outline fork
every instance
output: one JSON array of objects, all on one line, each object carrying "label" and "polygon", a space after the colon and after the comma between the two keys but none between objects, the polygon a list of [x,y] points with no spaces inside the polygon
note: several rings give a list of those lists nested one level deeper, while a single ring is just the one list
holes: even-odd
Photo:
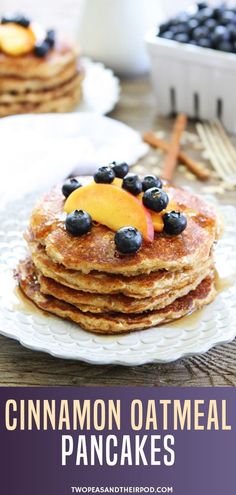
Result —
[{"label": "fork", "polygon": [[236,186],[236,151],[219,120],[207,123],[197,123],[196,126],[199,136],[207,152],[214,169],[223,181],[232,186]]}]

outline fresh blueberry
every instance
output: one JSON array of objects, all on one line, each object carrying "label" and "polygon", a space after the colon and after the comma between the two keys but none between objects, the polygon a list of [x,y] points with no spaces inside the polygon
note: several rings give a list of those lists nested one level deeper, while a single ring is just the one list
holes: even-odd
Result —
[{"label": "fresh blueberry", "polygon": [[184,33],[179,33],[174,36],[174,40],[181,43],[187,43],[189,42],[189,38],[188,34]]},{"label": "fresh blueberry", "polygon": [[191,32],[198,27],[199,27],[199,24],[198,20],[193,18],[193,19],[190,20],[188,24],[189,33],[190,32]]},{"label": "fresh blueberry", "polygon": [[142,192],[142,183],[141,181],[137,175],[133,173],[128,173],[124,178],[123,180],[122,187],[126,190],[135,196]]},{"label": "fresh blueberry", "polygon": [[220,18],[221,25],[222,24],[226,26],[230,23],[235,23],[235,13],[229,10],[227,10],[223,12]]},{"label": "fresh blueberry", "polygon": [[74,190],[75,190],[81,187],[81,185],[78,180],[74,178],[70,178],[63,184],[62,188],[62,192],[66,199]]},{"label": "fresh blueberry", "polygon": [[94,175],[94,181],[97,183],[103,183],[108,184],[112,183],[115,177],[115,173],[113,169],[111,167],[107,166],[101,166]]},{"label": "fresh blueberry", "polygon": [[228,41],[223,41],[217,46],[218,50],[226,52],[234,52],[234,47],[232,43]]},{"label": "fresh blueberry", "polygon": [[161,37],[165,39],[173,40],[174,37],[174,33],[171,31],[166,31],[166,32],[159,35]]},{"label": "fresh blueberry", "polygon": [[213,9],[206,7],[208,8],[200,9],[196,16],[200,23],[203,24],[209,19],[212,18],[213,14]]},{"label": "fresh blueberry", "polygon": [[229,37],[230,41],[234,42],[235,40],[236,42],[236,24],[230,24],[227,26],[228,34],[229,32]]},{"label": "fresh blueberry", "polygon": [[1,23],[4,24],[11,23],[15,23],[25,28],[28,28],[30,24],[30,19],[19,13],[11,13],[4,15],[1,19]]},{"label": "fresh blueberry", "polygon": [[154,210],[152,211],[160,212],[166,208],[169,202],[169,198],[166,192],[159,188],[155,187],[144,192],[142,200],[144,205],[149,209]]},{"label": "fresh blueberry", "polygon": [[209,31],[210,32],[214,31],[217,25],[216,20],[212,18],[210,19],[209,19],[204,23],[204,27],[206,27]]},{"label": "fresh blueberry", "polygon": [[192,34],[192,38],[197,41],[203,38],[207,38],[208,36],[208,29],[206,27],[202,26],[200,26],[193,30]]},{"label": "fresh blueberry", "polygon": [[162,189],[162,183],[161,179],[154,175],[146,175],[143,180],[142,183],[142,187],[144,192],[149,189],[155,187]]},{"label": "fresh blueberry", "polygon": [[203,39],[198,40],[198,46],[202,47],[203,48],[212,48],[213,46],[213,44],[212,44],[210,39],[206,38],[201,38]]},{"label": "fresh blueberry", "polygon": [[114,172],[116,177],[121,178],[123,178],[128,174],[129,168],[128,164],[125,162],[118,163],[116,162],[112,162],[111,165],[111,167]]},{"label": "fresh blueberry", "polygon": [[45,41],[49,44],[50,48],[53,48],[55,44],[55,30],[51,29],[47,31]]},{"label": "fresh blueberry", "polygon": [[71,235],[76,236],[80,236],[90,231],[92,226],[92,219],[90,215],[86,212],[82,210],[76,210],[71,213],[68,214],[65,223],[66,229]]},{"label": "fresh blueberry", "polygon": [[220,43],[223,42],[228,42],[230,36],[228,31],[226,27],[221,25],[218,25],[215,29],[212,34],[212,41],[215,47],[217,48]]},{"label": "fresh blueberry", "polygon": [[163,215],[164,227],[164,232],[170,235],[178,235],[184,231],[187,225],[187,220],[185,215],[179,212],[173,211],[166,213]]},{"label": "fresh blueberry", "polygon": [[159,33],[161,34],[167,31],[168,31],[168,30],[170,26],[170,22],[164,22],[166,23],[162,23],[159,27]]},{"label": "fresh blueberry", "polygon": [[198,2],[197,4],[198,10],[201,10],[207,8],[208,6],[206,2]]},{"label": "fresh blueberry", "polygon": [[45,40],[44,41],[36,42],[34,49],[34,53],[36,57],[41,58],[47,55],[50,49],[50,47],[49,43]]},{"label": "fresh blueberry", "polygon": [[224,10],[224,6],[220,6],[213,8],[213,17],[218,21],[220,20],[223,14]]},{"label": "fresh blueberry", "polygon": [[142,244],[142,236],[141,234],[136,228],[132,227],[123,227],[116,232],[115,237],[115,244],[118,251],[124,254],[129,254],[136,253],[140,248]]}]

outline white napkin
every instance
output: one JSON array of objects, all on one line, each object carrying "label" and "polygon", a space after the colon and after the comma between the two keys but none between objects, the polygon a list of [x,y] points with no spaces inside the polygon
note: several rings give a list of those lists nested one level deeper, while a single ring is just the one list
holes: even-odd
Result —
[{"label": "white napkin", "polygon": [[122,123],[106,117],[90,113],[79,113],[77,114],[65,114],[27,115],[10,117],[0,120],[1,154],[0,206],[4,205],[7,200],[16,199],[31,191],[51,188],[53,184],[61,181],[71,173],[77,171],[80,175],[92,173],[99,165],[105,165],[114,160],[123,161],[133,164],[147,152],[148,147],[143,143],[139,134],[135,131]]}]

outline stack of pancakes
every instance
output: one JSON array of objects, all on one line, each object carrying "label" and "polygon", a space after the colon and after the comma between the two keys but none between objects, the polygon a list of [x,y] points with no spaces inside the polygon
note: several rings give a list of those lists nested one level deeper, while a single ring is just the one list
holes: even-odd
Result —
[{"label": "stack of pancakes", "polygon": [[34,209],[26,237],[30,251],[30,256],[18,265],[18,278],[21,289],[36,305],[44,310],[77,323],[83,328],[93,332],[107,334],[120,333],[147,328],[179,318],[190,313],[212,301],[216,294],[214,278],[213,245],[219,235],[219,224],[214,208],[196,196],[176,187],[168,187],[168,194],[177,205],[179,211],[184,211],[188,218],[187,227],[183,233],[173,238],[163,233],[156,233],[154,243],[144,242],[139,252],[131,255],[122,255],[116,250],[114,242],[114,233],[103,225],[95,224],[89,233],[80,237],[72,237],[65,229],[64,199],[60,188],[56,188],[44,197]]},{"label": "stack of pancakes", "polygon": [[63,112],[71,111],[79,102],[81,98],[81,85],[83,78],[83,72],[78,62],[78,54],[75,48],[67,42],[57,40],[54,47],[45,57],[41,58],[36,57],[34,53],[30,53],[18,56],[12,56],[0,51],[0,117],[16,114],[28,113]]}]

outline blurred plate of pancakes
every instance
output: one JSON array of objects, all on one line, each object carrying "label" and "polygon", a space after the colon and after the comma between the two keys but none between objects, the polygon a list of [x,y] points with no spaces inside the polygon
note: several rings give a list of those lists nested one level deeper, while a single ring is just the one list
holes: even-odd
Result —
[{"label": "blurred plate of pancakes", "polygon": [[60,33],[52,29],[47,30],[22,14],[4,14],[0,21],[0,117],[19,114],[82,111],[92,111],[101,114],[106,114],[113,109],[119,98],[119,82],[110,69],[106,69],[103,65],[82,57],[77,46],[63,37]]},{"label": "blurred plate of pancakes", "polygon": [[[210,217],[212,211],[201,198],[174,187],[172,193],[177,203],[183,205],[185,201],[198,211],[196,220],[191,218],[183,238],[179,236],[171,240],[161,233],[157,234],[152,248],[145,244],[135,256],[118,256],[113,247],[113,234],[105,227],[96,225],[86,239],[69,239],[62,224],[61,191],[56,188],[37,203],[32,213],[38,194],[32,194],[17,201],[12,201],[0,214],[1,229],[0,234],[0,279],[0,330],[1,334],[17,339],[25,346],[34,350],[44,351],[61,358],[82,360],[94,364],[107,364],[138,365],[151,362],[170,362],[183,357],[206,352],[212,346],[232,340],[236,334],[236,265],[235,248],[236,212],[232,206],[221,206],[226,230],[214,249],[216,276],[213,268],[212,249],[216,239],[215,220],[211,224],[203,222],[203,212]],[[21,287],[28,298],[23,297],[11,275],[21,259],[18,275]],[[31,252],[30,259],[21,233],[28,229],[27,242]]]}]

